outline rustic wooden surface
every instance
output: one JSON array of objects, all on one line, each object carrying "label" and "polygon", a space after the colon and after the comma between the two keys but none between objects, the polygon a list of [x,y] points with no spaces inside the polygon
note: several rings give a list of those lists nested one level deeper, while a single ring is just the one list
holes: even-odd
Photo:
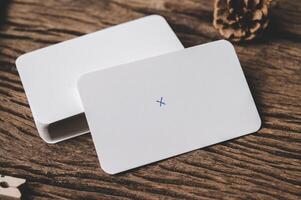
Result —
[{"label": "rustic wooden surface", "polygon": [[272,24],[262,39],[250,43],[235,45],[240,60],[263,121],[262,129],[256,133],[169,159],[114,176],[107,175],[100,169],[90,134],[66,141],[56,145],[48,145],[41,140],[35,127],[29,106],[14,63],[17,56],[30,51],[130,20],[154,13],[164,15],[183,43],[187,47],[218,39],[219,36],[211,24],[212,18],[212,0],[102,0],[51,0],[47,1],[29,0],[21,0],[9,1],[1,0],[0,7],[0,173],[27,179],[24,195],[27,199],[153,199],[161,198],[196,199],[301,199],[301,0],[278,0],[272,11]]}]

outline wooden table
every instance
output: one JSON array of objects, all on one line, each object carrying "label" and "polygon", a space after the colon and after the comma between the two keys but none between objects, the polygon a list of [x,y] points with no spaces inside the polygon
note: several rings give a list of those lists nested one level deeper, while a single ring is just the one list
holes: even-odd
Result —
[{"label": "wooden table", "polygon": [[260,40],[235,46],[237,52],[263,121],[262,129],[256,133],[169,159],[114,176],[107,175],[100,169],[90,133],[55,145],[45,144],[38,135],[24,91],[14,63],[18,56],[27,52],[117,24],[154,13],[164,15],[182,42],[187,47],[215,40],[220,37],[212,25],[212,1],[204,0],[102,0],[66,0],[54,1],[23,0],[7,1],[1,0],[0,7],[0,141],[0,173],[27,179],[26,188],[22,196],[31,199],[70,199],[170,199],[301,199],[301,0],[278,0],[272,11],[270,28]]}]

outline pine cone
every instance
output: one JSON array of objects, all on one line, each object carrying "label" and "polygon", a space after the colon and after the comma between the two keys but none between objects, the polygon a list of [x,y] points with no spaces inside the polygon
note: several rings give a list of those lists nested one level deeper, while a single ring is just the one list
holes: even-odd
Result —
[{"label": "pine cone", "polygon": [[271,0],[215,0],[214,9],[214,19],[213,24],[215,28],[219,30],[220,34],[225,38],[235,42],[251,40],[260,34],[267,26],[269,22],[268,16],[270,4]]}]

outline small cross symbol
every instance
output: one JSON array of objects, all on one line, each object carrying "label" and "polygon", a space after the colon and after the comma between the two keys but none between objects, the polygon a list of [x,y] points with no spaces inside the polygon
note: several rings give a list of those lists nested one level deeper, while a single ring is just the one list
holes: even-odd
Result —
[{"label": "small cross symbol", "polygon": [[165,104],[167,103],[163,102],[163,97],[161,97],[159,102],[159,100],[155,101],[159,103],[160,103],[160,107],[163,105],[167,105]]}]

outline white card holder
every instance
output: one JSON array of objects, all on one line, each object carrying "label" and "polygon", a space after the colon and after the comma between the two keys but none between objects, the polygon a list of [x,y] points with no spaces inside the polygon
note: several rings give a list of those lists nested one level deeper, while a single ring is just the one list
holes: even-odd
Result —
[{"label": "white card holder", "polygon": [[77,79],[82,75],[88,72],[105,68],[167,53],[184,48],[164,18],[157,15],[152,15],[89,34],[67,41],[27,53],[19,57],[16,61],[16,65],[24,87],[39,134],[48,143],[55,143],[64,140],[89,132],[88,127],[79,95],[76,86]]}]

